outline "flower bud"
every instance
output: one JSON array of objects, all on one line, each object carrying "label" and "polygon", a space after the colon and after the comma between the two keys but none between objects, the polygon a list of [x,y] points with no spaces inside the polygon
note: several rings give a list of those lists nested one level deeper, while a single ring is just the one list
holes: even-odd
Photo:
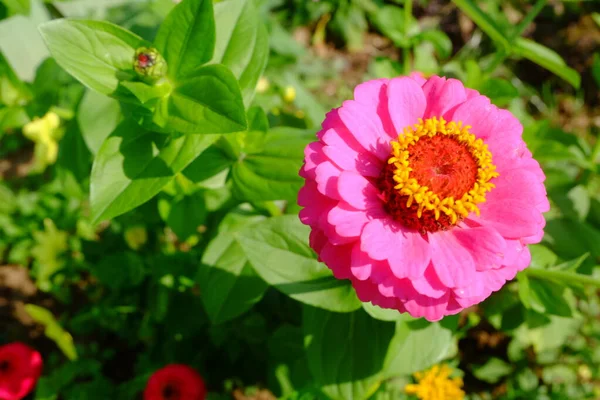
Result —
[{"label": "flower bud", "polygon": [[167,63],[159,52],[154,48],[141,47],[136,50],[133,63],[134,65],[134,69],[141,79],[148,82],[153,83],[166,75],[167,69]]}]

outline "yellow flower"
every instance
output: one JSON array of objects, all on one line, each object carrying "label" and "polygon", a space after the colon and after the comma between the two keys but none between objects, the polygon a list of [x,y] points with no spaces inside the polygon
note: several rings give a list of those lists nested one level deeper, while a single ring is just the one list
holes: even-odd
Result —
[{"label": "yellow flower", "polygon": [[284,101],[290,103],[294,101],[296,97],[296,89],[292,86],[287,86],[285,89],[283,97]]},{"label": "yellow flower", "polygon": [[126,242],[130,248],[134,250],[138,250],[147,242],[148,238],[147,229],[143,226],[134,226],[129,228],[125,231],[124,236]]},{"label": "yellow flower", "polygon": [[60,119],[56,113],[52,112],[48,112],[44,117],[35,119],[24,126],[22,131],[25,137],[35,142],[35,148],[34,152],[36,161],[36,165],[33,170],[39,171],[43,171],[47,165],[55,163],[58,155],[58,141],[62,133],[59,129],[60,123]]},{"label": "yellow flower", "polygon": [[414,373],[414,376],[417,381],[417,384],[408,384],[405,388],[405,393],[414,395],[421,400],[464,400],[465,393],[461,390],[463,382],[461,378],[450,378],[451,370],[447,365],[436,365],[427,371]]},{"label": "yellow flower", "polygon": [[270,83],[268,79],[264,77],[261,77],[258,81],[256,87],[256,92],[258,93],[262,93],[266,92],[269,88],[270,87]]}]

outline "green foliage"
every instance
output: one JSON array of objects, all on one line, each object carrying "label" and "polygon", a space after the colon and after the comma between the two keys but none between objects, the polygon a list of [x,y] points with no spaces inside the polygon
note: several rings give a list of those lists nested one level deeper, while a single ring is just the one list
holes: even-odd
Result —
[{"label": "green foliage", "polygon": [[154,42],[155,46],[164,57],[167,63],[169,76],[176,81],[190,76],[201,65],[209,61],[213,54],[215,43],[215,27],[214,23],[212,1],[206,0],[193,0],[179,3],[169,14],[160,27]]},{"label": "green foliage", "polygon": [[[152,372],[170,363],[186,363],[201,373],[211,391],[208,399],[248,398],[371,400],[410,399],[404,387],[417,381],[414,374],[445,363],[464,381],[468,399],[593,399],[599,397],[600,283],[598,272],[600,257],[600,144],[597,126],[600,82],[599,15],[589,2],[516,2],[457,0],[450,2],[390,0],[197,0],[138,2],[4,0],[0,2],[0,275],[11,311],[0,342],[25,341],[42,351],[45,368],[31,398],[40,400],[139,399]],[[394,77],[416,71],[456,78],[516,115],[523,125],[523,138],[546,174],[545,186],[551,203],[542,243],[528,246],[532,264],[480,305],[433,323],[360,301],[348,280],[337,280],[309,246],[309,229],[299,221],[297,199],[305,146],[314,140],[326,112],[350,98],[357,83],[370,79]],[[45,117],[58,122],[51,132],[32,131],[29,123]],[[141,66],[139,54],[149,54],[166,64]]]},{"label": "green foliage", "polygon": [[[302,225],[296,216],[281,216],[269,219],[247,228],[238,233],[238,240],[248,259],[259,275],[268,283],[280,291],[303,303],[337,312],[347,312],[355,310],[361,306],[354,291],[348,282],[335,279],[330,270],[316,260],[314,253],[307,245],[308,227]],[[282,265],[290,266],[282,269]]]},{"label": "green foliage", "polygon": [[51,312],[43,308],[33,304],[28,304],[24,307],[27,313],[34,321],[44,326],[44,334],[50,339],[54,341],[59,348],[69,360],[77,360],[77,352],[71,335],[63,329],[53,316]]},{"label": "green foliage", "polygon": [[136,48],[145,44],[143,39],[116,25],[107,22],[78,20],[66,20],[62,19],[49,22],[40,26],[40,31],[53,57],[60,66],[85,85],[105,95],[113,94],[117,89],[120,81],[133,79],[134,75],[132,62]]}]

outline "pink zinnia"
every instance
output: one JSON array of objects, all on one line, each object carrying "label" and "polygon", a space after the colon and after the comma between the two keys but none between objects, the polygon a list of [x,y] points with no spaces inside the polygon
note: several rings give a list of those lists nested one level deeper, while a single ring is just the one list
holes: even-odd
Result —
[{"label": "pink zinnia", "polygon": [[310,245],[338,279],[350,279],[361,301],[435,321],[482,301],[530,264],[530,253],[525,245],[541,241],[545,221],[541,213],[548,211],[549,205],[543,183],[545,176],[521,138],[522,124],[508,111],[499,109],[477,91],[465,88],[460,81],[434,76],[428,79],[414,76],[368,81],[356,87],[353,99],[328,113],[317,136],[319,140],[308,145],[305,151],[305,163],[300,172],[307,182],[299,194],[298,203],[305,208],[300,213],[301,222],[311,226]]},{"label": "pink zinnia", "polygon": [[206,390],[204,382],[201,376],[193,369],[187,365],[177,364],[170,364],[154,372],[149,379],[144,392],[144,400],[204,400],[206,396]]},{"label": "pink zinnia", "polygon": [[36,384],[41,374],[43,361],[40,353],[23,343],[16,342],[0,346],[0,400],[18,400],[22,399],[32,391]]}]

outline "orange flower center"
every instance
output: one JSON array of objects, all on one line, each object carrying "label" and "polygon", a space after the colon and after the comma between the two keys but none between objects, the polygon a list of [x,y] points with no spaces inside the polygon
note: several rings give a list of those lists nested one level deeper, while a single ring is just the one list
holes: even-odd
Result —
[{"label": "orange flower center", "polygon": [[477,204],[484,202],[486,193],[492,190],[494,186],[490,181],[498,175],[486,145],[469,132],[469,126],[463,127],[462,123],[448,122],[434,117],[420,122],[413,127],[406,128],[396,141],[391,141],[392,153],[378,180],[378,184],[386,211],[397,221],[409,228],[414,229],[422,233],[448,229],[458,223],[471,212],[480,213]]}]

